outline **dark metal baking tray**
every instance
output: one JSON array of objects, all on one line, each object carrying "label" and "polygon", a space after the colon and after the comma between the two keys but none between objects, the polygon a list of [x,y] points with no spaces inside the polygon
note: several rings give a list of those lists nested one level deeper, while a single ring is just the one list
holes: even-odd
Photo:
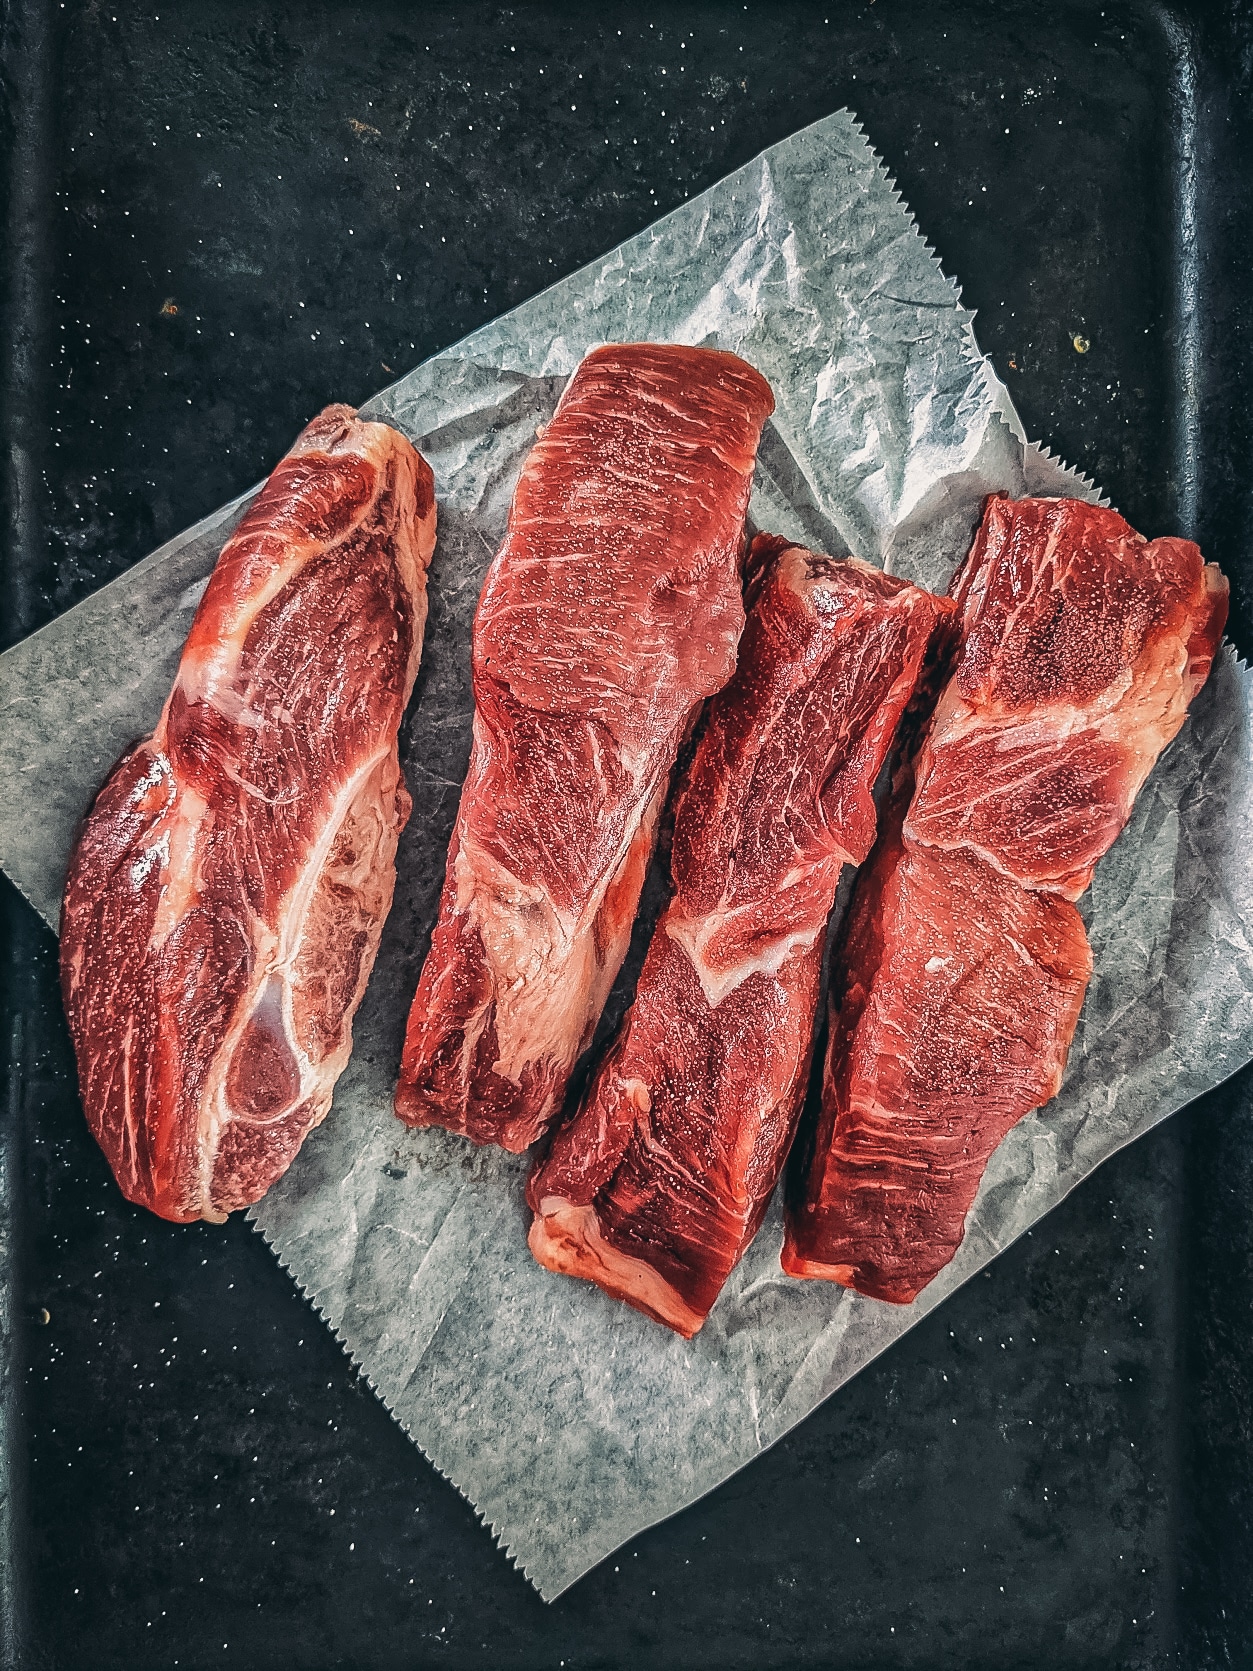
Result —
[{"label": "dark metal baking tray", "polygon": [[[1031,432],[1092,476],[1142,530],[1195,535],[1232,576],[1234,642],[1253,648],[1249,472],[1253,21],[1248,6],[878,2],[456,5],[9,0],[3,11],[6,246],[3,266],[4,642],[12,642],[262,475],[305,420],[327,400],[360,400],[427,355],[597,254],[794,129],[844,104],[858,113],[966,299]],[[761,1460],[702,1502],[629,1546],[548,1608],[505,1561],[469,1509],[396,1429],[246,1223],[173,1228],[123,1203],[80,1119],[49,934],[4,883],[6,1100],[0,1112],[2,1194],[0,1608],[6,1666],[107,1667],[793,1668],[1213,1667],[1250,1664],[1253,1247],[1248,1072],[1108,1163],[1053,1215]]]}]

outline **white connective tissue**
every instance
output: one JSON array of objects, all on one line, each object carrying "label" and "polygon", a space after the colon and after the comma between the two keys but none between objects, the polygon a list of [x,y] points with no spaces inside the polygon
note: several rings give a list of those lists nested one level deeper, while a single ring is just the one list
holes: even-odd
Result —
[{"label": "white connective tissue", "polygon": [[[446,851],[470,744],[469,634],[481,580],[501,537],[520,465],[582,355],[597,342],[647,339],[712,345],[740,353],[770,379],[778,406],[762,442],[751,520],[832,554],[851,552],[938,587],[965,551],[987,492],[1097,494],[1027,441],[1004,388],[979,354],[966,313],[851,115],[841,112],[792,137],[598,261],[413,371],[362,410],[403,430],[433,464],[441,510],[427,647],[402,752],[416,808],[401,845],[396,903],[331,1113],[252,1218],[414,1442],[464,1494],[545,1598],[553,1598],[628,1538],[693,1501],[753,1459],[1038,1219],[1102,1160],[1253,1058],[1253,890],[1248,673],[1225,648],[1183,731],[1158,765],[1084,904],[1096,965],[1061,1095],[1008,1136],[991,1161],[956,1259],[910,1307],[890,1307],[829,1284],[792,1282],[781,1274],[778,1203],[699,1335],[688,1343],[589,1286],[541,1270],[526,1251],[525,1159],[400,1126],[390,1110],[405,1017],[436,911]],[[203,582],[244,501],[208,519],[0,659],[0,864],[54,925],[72,831],[117,754],[156,722]]]}]

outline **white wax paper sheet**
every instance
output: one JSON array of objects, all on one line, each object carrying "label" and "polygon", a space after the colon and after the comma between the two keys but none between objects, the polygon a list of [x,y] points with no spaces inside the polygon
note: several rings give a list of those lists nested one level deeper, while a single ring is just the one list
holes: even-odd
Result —
[{"label": "white wax paper sheet", "polygon": [[[405,1016],[428,940],[470,740],[469,635],[482,577],[501,537],[519,466],[581,355],[599,341],[651,339],[711,344],[743,354],[769,378],[779,404],[762,443],[752,521],[835,553],[851,551],[930,585],[944,585],[990,490],[1095,496],[1096,491],[1026,441],[1006,392],[976,349],[970,320],[852,117],[843,111],[790,138],[597,262],[426,363],[363,409],[406,432],[433,464],[441,508],[427,648],[402,748],[416,808],[401,845],[398,894],[332,1113],[252,1216],[268,1241],[406,1431],[473,1504],[540,1593],[552,1599],[631,1535],[690,1503],[755,1457],[1041,1216],[1106,1156],[1253,1058],[1253,995],[1249,677],[1227,649],[1085,901],[1097,965],[1061,1095],[1012,1131],[991,1161],[957,1258],[909,1308],[890,1307],[824,1283],[796,1283],[781,1275],[778,1202],[697,1339],[687,1343],[589,1286],[542,1271],[526,1251],[525,1160],[399,1125],[390,1111]],[[205,577],[246,500],[220,511],[0,659],[0,864],[54,926],[72,830],[116,755],[155,722]]]}]

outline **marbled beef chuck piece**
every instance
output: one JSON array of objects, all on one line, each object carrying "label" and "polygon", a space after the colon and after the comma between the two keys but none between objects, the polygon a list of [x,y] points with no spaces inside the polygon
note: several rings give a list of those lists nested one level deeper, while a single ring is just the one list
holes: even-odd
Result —
[{"label": "marbled beef chuck piece", "polygon": [[860,562],[822,557],[769,536],[758,536],[750,557],[749,613],[733,681],[710,703],[707,723],[677,802],[672,857],[673,897],[654,934],[625,1025],[575,1118],[560,1131],[529,1185],[534,1256],[555,1271],[583,1277],[688,1337],[697,1331],[759,1226],[790,1144],[806,1083],[826,926],[843,866],[863,860],[875,837],[873,789],[938,620],[954,606]]},{"label": "marbled beef chuck piece", "polygon": [[1228,584],[1192,543],[1170,537],[1147,542],[1115,512],[1073,500],[994,498],[952,590],[961,611],[961,645],[918,754],[902,773],[878,848],[858,885],[833,969],[831,1023],[821,1114],[798,1148],[790,1174],[784,1269],[796,1276],[829,1278],[881,1299],[907,1304],[952,1259],[990,1156],[1015,1123],[1057,1094],[1091,970],[1091,952],[1075,901],[1129,817],[1135,797],[1208,675],[1227,616]]},{"label": "marbled beef chuck piece", "polygon": [[192,625],[175,684],[154,733],[119,761],[88,815],[71,858],[60,927],[62,980],[87,1118],[127,1197],[172,1220],[217,1219],[258,1199],[286,1168],[309,1130],[324,1117],[351,1049],[351,1024],[371,969],[394,886],[396,843],[411,808],[398,763],[397,736],[420,656],[436,517],[430,467],[397,431],[335,405],[310,424],[278,466],[219,558]]},{"label": "marbled beef chuck piece", "polygon": [[727,683],[744,620],[740,571],[744,526],[759,436],[774,401],[761,375],[731,354],[679,346],[638,344],[603,347],[585,357],[521,473],[505,538],[487,576],[473,631],[474,733],[439,915],[410,1014],[395,1109],[414,1126],[435,1125],[518,1152],[535,1141],[559,1112],[571,1070],[590,1039],[628,945],[660,813],[679,746],[704,699]]}]

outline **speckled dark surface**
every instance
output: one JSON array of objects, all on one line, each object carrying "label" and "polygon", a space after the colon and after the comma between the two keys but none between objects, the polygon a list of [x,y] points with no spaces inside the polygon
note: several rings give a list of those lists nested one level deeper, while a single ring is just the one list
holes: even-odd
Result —
[{"label": "speckled dark surface", "polygon": [[[842,104],[856,108],[967,301],[1031,432],[1092,475],[1145,532],[1194,532],[1232,576],[1236,644],[1253,650],[1248,219],[1253,185],[1253,20],[1248,7],[992,4],[426,6],[13,0],[5,7],[8,251],[5,257],[6,643],[48,618],[261,475],[324,401],[359,400],[428,354],[601,251],[793,129]],[[245,1224],[175,1229],[125,1206],[81,1124],[56,992],[52,940],[5,887],[7,1037],[15,1054],[0,1163],[20,1158],[16,1325],[0,1317],[22,1385],[8,1504],[19,1556],[0,1601],[21,1627],[5,1651],[32,1666],[751,1668],[1214,1667],[1253,1664],[1250,1509],[1253,1306],[1249,1073],[1109,1163],[1039,1228],[749,1470],[545,1607],[390,1421]],[[50,56],[30,58],[47,18]]]}]

